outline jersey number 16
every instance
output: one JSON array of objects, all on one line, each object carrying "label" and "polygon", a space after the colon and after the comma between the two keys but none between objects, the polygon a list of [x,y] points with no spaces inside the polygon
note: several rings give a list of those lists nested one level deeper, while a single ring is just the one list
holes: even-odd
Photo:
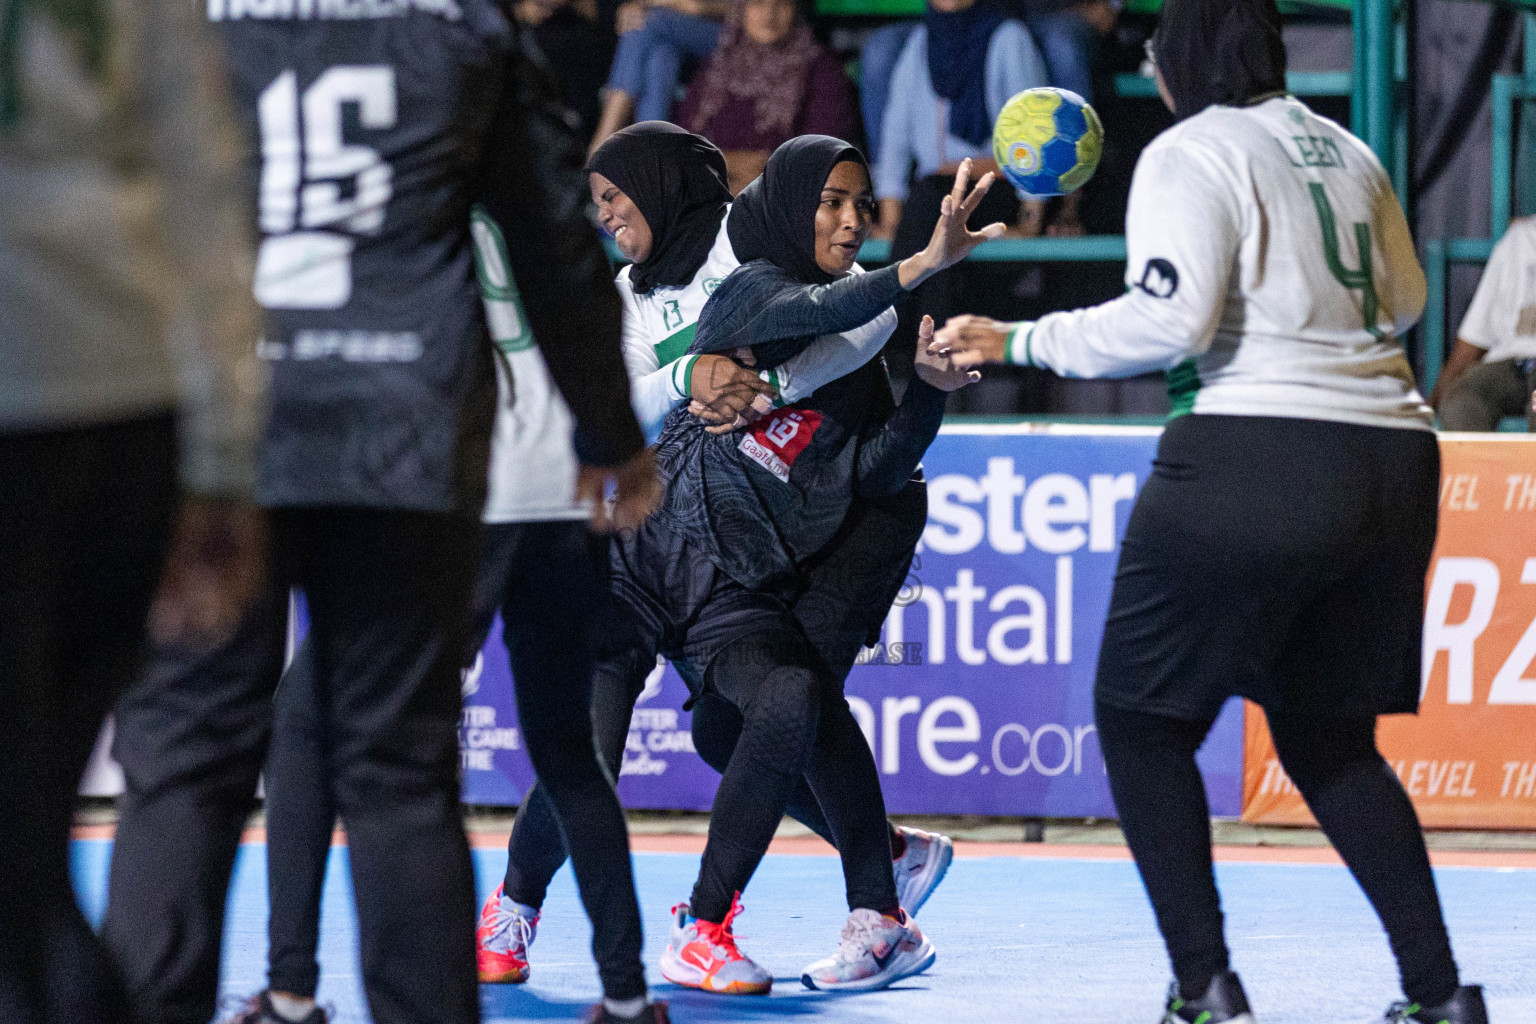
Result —
[{"label": "jersey number 16", "polygon": [[352,290],[351,258],[356,235],[375,235],[382,229],[393,186],[392,169],[374,148],[347,143],[343,137],[343,110],[355,104],[362,128],[380,131],[394,127],[398,117],[395,72],[388,66],[335,66],[324,72],[300,95],[294,70],[284,71],[259,95],[258,110],[262,164],[259,191],[259,219],[264,238],[257,260],[255,296],[265,308],[338,309],[348,304]]}]

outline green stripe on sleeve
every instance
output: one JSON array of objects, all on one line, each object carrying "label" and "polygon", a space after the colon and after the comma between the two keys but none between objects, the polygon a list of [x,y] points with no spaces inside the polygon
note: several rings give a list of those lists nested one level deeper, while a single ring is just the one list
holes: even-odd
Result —
[{"label": "green stripe on sleeve", "polygon": [[695,364],[699,358],[698,354],[677,359],[672,362],[671,379],[673,389],[683,398],[690,397],[691,374]]},{"label": "green stripe on sleeve", "polygon": [[697,324],[693,323],[683,328],[653,346],[660,365],[665,365],[677,359],[686,354],[695,337]]}]

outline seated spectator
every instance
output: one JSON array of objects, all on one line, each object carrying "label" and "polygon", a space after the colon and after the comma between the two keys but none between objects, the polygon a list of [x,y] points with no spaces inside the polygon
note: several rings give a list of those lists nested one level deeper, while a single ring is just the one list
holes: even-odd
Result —
[{"label": "seated spectator", "polygon": [[[1040,47],[1052,85],[1076,93],[1091,104],[1095,101],[1094,75],[1099,56],[1100,38],[1114,32],[1122,0],[1022,0],[1021,5],[1026,23]],[[1080,215],[1082,192],[1075,192],[1063,198],[1048,232],[1053,235],[1080,235],[1084,233]]]},{"label": "seated spectator", "polygon": [[599,124],[588,151],[595,151],[608,136],[636,120],[670,120],[675,95],[681,80],[684,57],[702,61],[714,52],[730,0],[628,0],[617,9],[616,22],[619,40],[608,79]]},{"label": "seated spectator", "polygon": [[1091,104],[1094,99],[1094,70],[1098,58],[1099,40],[1114,31],[1121,4],[1120,0],[1019,0],[1018,5],[1043,54],[1052,85],[1075,92]]},{"label": "seated spectator", "polygon": [[613,33],[599,25],[597,6],[592,0],[521,0],[514,6],[514,14],[519,23],[527,27],[534,44],[542,56],[565,104],[578,116],[580,137],[588,137],[596,130],[599,111],[599,95],[614,55],[615,39]]},{"label": "seated spectator", "polygon": [[[1019,91],[1048,84],[1044,62],[1025,25],[982,0],[929,0],[924,21],[913,30],[901,54],[892,77],[874,183],[880,208],[876,236],[892,239],[892,258],[899,261],[923,249],[939,217],[941,203],[951,190],[961,160],[972,159],[974,180],[995,167],[991,151],[991,128],[1004,103]],[[993,291],[1007,294],[1019,270],[1004,264],[985,265],[961,264],[937,274],[914,291],[900,327],[885,351],[891,373],[900,380],[910,374],[916,324],[925,313],[938,324],[967,309],[965,284],[988,281]],[[1033,236],[1041,233],[1046,203],[1042,200],[1022,200],[1004,179],[995,182],[969,221],[973,229],[995,222],[1010,224],[1015,235]]]},{"label": "seated spectator", "polygon": [[772,150],[792,137],[811,133],[848,139],[857,129],[853,88],[839,61],[816,43],[810,29],[799,21],[794,0],[733,0],[716,53],[694,78],[678,112],[677,123],[709,139],[724,152],[732,195],[760,174]]},{"label": "seated spectator", "polygon": [[919,22],[905,20],[878,27],[866,38],[860,50],[859,97],[865,133],[867,155],[872,166],[878,161],[884,115],[888,102],[892,78],[896,64],[911,34]]},{"label": "seated spectator", "polygon": [[1496,431],[1501,417],[1526,415],[1531,429],[1536,430],[1536,413],[1533,409],[1533,391],[1536,387],[1536,216],[1515,220],[1495,247],[1458,334],[1457,343],[1430,396],[1444,429],[1454,431]]},{"label": "seated spectator", "polygon": [[[881,210],[875,236],[907,241],[912,253],[921,249],[938,218],[938,202],[948,193],[961,160],[970,157],[978,175],[995,166],[991,153],[991,128],[1004,103],[1018,91],[1049,84],[1043,58],[1023,23],[978,0],[930,0],[923,24],[913,30],[899,57],[890,84],[890,97],[883,121],[879,160],[875,169],[875,187]],[[978,223],[1000,220],[1015,224],[1017,233],[1027,236],[1040,234],[1045,204],[1039,200],[1018,201],[1005,186],[992,189],[977,214]],[[915,161],[918,187],[910,210],[903,207],[909,196],[909,174]],[[897,235],[905,219],[911,224]]]}]

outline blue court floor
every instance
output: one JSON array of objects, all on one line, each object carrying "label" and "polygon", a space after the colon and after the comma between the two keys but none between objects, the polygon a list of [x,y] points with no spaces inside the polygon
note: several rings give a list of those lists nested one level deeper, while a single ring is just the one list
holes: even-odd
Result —
[{"label": "blue court floor", "polygon": [[[636,853],[635,860],[647,934],[646,954],[657,996],[671,1000],[676,1022],[853,1022],[1149,1024],[1158,1019],[1168,976],[1165,957],[1133,865],[1125,860],[994,857],[957,858],[947,879],[918,918],[940,954],[932,970],[881,993],[842,996],[804,991],[797,979],[804,964],[833,950],[845,912],[838,861],[830,856],[769,855],[745,896],[745,912],[736,925],[741,947],[780,979],[771,997],[710,997],[662,983],[654,965],[666,942],[669,906],[686,897],[699,859],[694,854]],[[1394,965],[1371,910],[1342,866],[1236,862],[1218,866],[1234,959],[1262,1024],[1323,1024],[1376,1021],[1397,992]],[[1536,1024],[1536,869],[1447,867],[1436,871],[1464,978],[1486,984],[1494,1024]],[[528,985],[482,987],[485,1021],[576,1021],[599,993],[588,950],[589,933],[567,868],[552,887],[531,959],[534,973]],[[249,843],[240,852],[230,903],[222,982],[225,995],[248,994],[263,987],[266,943],[265,848]],[[335,848],[323,907],[320,1001],[332,1004],[341,1023],[368,1021],[356,965],[356,937],[346,850]],[[77,840],[73,850],[76,883],[88,915],[97,921],[103,908],[110,840]],[[475,856],[481,898],[495,886],[505,866],[505,851],[477,849]]]}]

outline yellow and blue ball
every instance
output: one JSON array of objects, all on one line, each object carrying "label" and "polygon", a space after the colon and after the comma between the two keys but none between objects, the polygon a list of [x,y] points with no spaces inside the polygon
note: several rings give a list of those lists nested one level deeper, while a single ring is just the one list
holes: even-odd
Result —
[{"label": "yellow and blue ball", "polygon": [[1046,87],[1025,90],[1013,96],[1004,106],[994,126],[993,154],[1004,176],[1019,190],[1037,197],[1061,195],[1077,190],[1094,174],[1102,153],[1103,129],[1097,114],[1084,99],[1070,90]]}]

